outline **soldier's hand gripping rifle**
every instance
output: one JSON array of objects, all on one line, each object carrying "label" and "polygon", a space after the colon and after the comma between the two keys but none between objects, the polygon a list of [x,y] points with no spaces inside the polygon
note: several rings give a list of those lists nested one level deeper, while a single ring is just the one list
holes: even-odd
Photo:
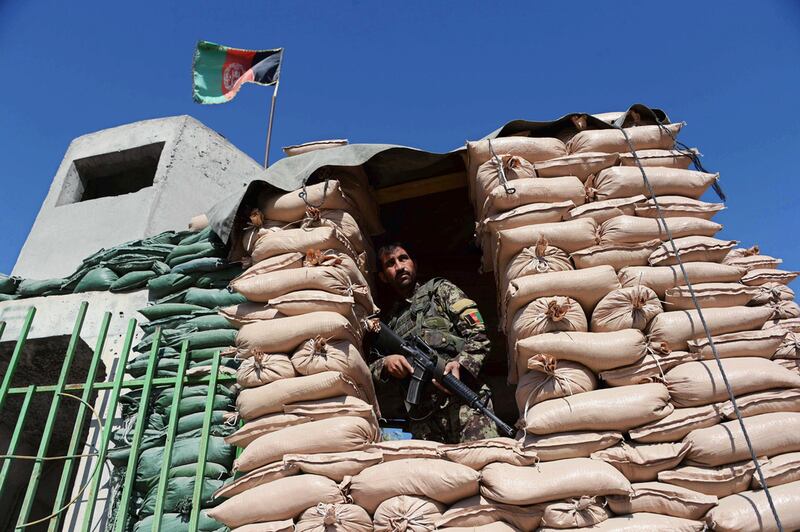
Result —
[{"label": "soldier's hand gripping rifle", "polygon": [[413,368],[405,400],[407,409],[411,409],[419,403],[422,393],[426,387],[434,379],[464,403],[492,420],[497,426],[500,433],[508,437],[514,437],[515,430],[496,416],[494,412],[487,406],[489,397],[482,397],[471,389],[452,374],[444,374],[445,363],[435,350],[417,336],[412,337],[409,341],[404,340],[385,324],[381,321],[373,343],[380,356],[385,356],[396,354],[404,356]]}]

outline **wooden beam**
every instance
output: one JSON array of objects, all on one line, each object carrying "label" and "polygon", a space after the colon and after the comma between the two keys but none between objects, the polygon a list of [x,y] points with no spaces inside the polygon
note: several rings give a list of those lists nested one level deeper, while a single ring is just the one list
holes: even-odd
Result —
[{"label": "wooden beam", "polygon": [[446,191],[467,187],[466,172],[459,172],[457,173],[447,174],[400,184],[375,190],[376,199],[379,204],[385,204]]}]

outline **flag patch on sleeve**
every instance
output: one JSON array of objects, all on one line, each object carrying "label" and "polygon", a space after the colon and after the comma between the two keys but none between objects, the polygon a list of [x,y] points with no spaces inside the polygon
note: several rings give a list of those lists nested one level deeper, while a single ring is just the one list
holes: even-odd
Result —
[{"label": "flag patch on sleeve", "polygon": [[483,324],[484,321],[478,309],[471,309],[464,312],[462,316],[468,323],[472,325]]}]

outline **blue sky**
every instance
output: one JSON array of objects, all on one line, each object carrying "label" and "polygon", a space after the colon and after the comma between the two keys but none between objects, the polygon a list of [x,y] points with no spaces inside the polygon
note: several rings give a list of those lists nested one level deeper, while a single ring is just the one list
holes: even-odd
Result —
[{"label": "blue sky", "polygon": [[800,1],[616,2],[304,2],[83,2],[0,0],[0,70],[5,88],[0,121],[0,272],[10,272],[70,140],[81,134],[142,119],[188,113],[218,131],[259,162],[262,158],[270,89],[248,85],[231,104],[201,107],[191,101],[190,73],[192,53],[198,38],[245,48],[286,47],[271,159],[279,159],[281,146],[322,138],[348,138],[352,142],[396,143],[437,151],[450,150],[515,118],[546,120],[571,112],[621,111],[636,101],[665,109],[673,120],[687,121],[681,140],[702,150],[706,168],[720,172],[730,208],[715,219],[726,226],[720,236],[762,246],[762,252],[785,259],[784,268],[800,270],[800,222],[798,218],[800,125],[794,103],[800,86]]}]

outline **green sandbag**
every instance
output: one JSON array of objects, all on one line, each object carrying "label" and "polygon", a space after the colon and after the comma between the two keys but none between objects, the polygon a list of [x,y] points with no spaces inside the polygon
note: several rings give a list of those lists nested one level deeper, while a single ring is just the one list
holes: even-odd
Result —
[{"label": "green sandbag", "polygon": [[171,269],[169,265],[164,262],[160,261],[154,261],[150,269],[158,275],[164,275],[170,273]]},{"label": "green sandbag", "polygon": [[[160,531],[165,532],[187,532],[189,529],[189,515],[172,513],[163,514]],[[228,528],[207,516],[201,511],[196,531],[199,532],[225,532],[229,530]],[[154,525],[154,518],[150,516],[140,521],[136,522],[133,526],[132,532],[152,532]]]},{"label": "green sandbag", "polygon": [[100,267],[89,271],[78,283],[74,289],[74,293],[80,293],[94,291],[107,291],[119,278],[117,274],[112,270],[104,267]]},{"label": "green sandbag", "polygon": [[158,299],[183,290],[193,285],[194,281],[191,277],[183,274],[170,273],[150,280],[147,284],[150,299]]},{"label": "green sandbag", "polygon": [[[204,384],[188,386],[183,390],[181,396],[182,400],[189,398],[199,398],[205,400],[208,393],[208,386]],[[174,392],[174,388],[167,388],[159,395],[155,402],[157,410],[163,411],[167,411],[173,402]],[[229,404],[233,402],[234,392],[224,385],[218,384],[215,395],[221,400],[227,400]],[[180,411],[181,415],[188,414],[189,412]]]},{"label": "green sandbag", "polygon": [[14,294],[0,294],[0,302],[16,300],[20,297]]},{"label": "green sandbag", "polygon": [[194,259],[178,265],[172,268],[172,272],[185,274],[214,272],[225,269],[229,266],[226,259],[215,257],[206,257],[204,258]]},{"label": "green sandbag", "polygon": [[[162,329],[159,344],[159,349],[163,347],[168,347],[173,348],[177,352],[180,348],[180,343],[186,335],[185,331],[181,331],[176,329]],[[154,332],[142,338],[135,346],[135,350],[145,356],[149,355],[149,353],[155,340],[155,332]]]},{"label": "green sandbag", "polygon": [[230,284],[231,280],[240,275],[243,271],[241,267],[237,266],[213,272],[204,273],[199,277],[197,279],[198,287],[201,283],[209,285],[212,288],[225,288]]},{"label": "green sandbag", "polygon": [[203,331],[215,329],[234,329],[227,319],[217,314],[211,314],[204,316],[200,316],[189,319],[178,327],[179,330],[192,331]]},{"label": "green sandbag", "polygon": [[[195,478],[181,477],[168,479],[164,500],[164,511],[169,512],[175,512],[183,514],[190,514],[192,509],[192,501],[195,482]],[[223,480],[203,479],[200,502],[201,508],[210,508],[219,504],[223,499],[213,499],[213,493],[224,485]],[[154,514],[158,490],[158,485],[148,491],[139,509],[139,517],[150,516]]]},{"label": "green sandbag", "polygon": [[184,300],[187,304],[193,304],[209,308],[215,308],[231,306],[246,302],[246,298],[240,294],[236,293],[232,293],[224,289],[212,289],[190,288],[185,295]]},{"label": "green sandbag", "polygon": [[177,245],[185,236],[185,231],[178,232],[170,230],[158,234],[141,240],[142,244],[146,245],[159,244],[164,244]]},{"label": "green sandbag", "polygon": [[131,290],[144,287],[150,279],[154,279],[157,275],[155,271],[149,270],[143,271],[132,271],[125,274],[114,282],[110,287],[110,292],[119,292]]},{"label": "green sandbag", "polygon": [[[158,476],[161,470],[163,458],[163,448],[153,448],[143,451],[140,455],[136,472],[137,481],[145,482]],[[196,463],[198,459],[200,443],[199,439],[181,439],[175,441],[170,463],[170,469],[179,466]],[[233,462],[235,453],[234,447],[225,443],[223,439],[215,436],[210,436],[208,442],[207,462],[212,462],[230,468]]]},{"label": "green sandbag", "polygon": [[[178,421],[177,434],[181,437],[199,437],[201,432],[205,414],[204,409],[203,411],[181,416]],[[212,435],[217,436],[226,436],[236,431],[236,425],[226,424],[226,416],[233,411],[222,409],[212,411],[210,430]]]},{"label": "green sandbag", "polygon": [[211,226],[207,226],[199,232],[190,234],[178,242],[178,246],[185,246],[209,239],[212,234]]},{"label": "green sandbag", "polygon": [[[178,359],[166,358],[157,360],[156,373],[157,377],[177,376],[178,363]],[[134,359],[127,364],[126,372],[136,379],[142,377],[146,374],[149,356],[142,356]]]},{"label": "green sandbag", "polygon": [[158,257],[147,257],[137,254],[132,253],[115,257],[114,260],[103,263],[104,266],[113,270],[120,276],[133,271],[140,271],[151,270],[154,264],[158,261]]},{"label": "green sandbag", "polygon": [[60,292],[65,279],[57,279],[37,280],[25,279],[20,282],[17,289],[17,295],[22,298],[38,297],[55,293]]},{"label": "green sandbag", "polygon": [[216,244],[209,241],[200,241],[192,244],[175,246],[165,260],[171,267],[197,258],[212,256],[221,250]]},{"label": "green sandbag", "polygon": [[179,303],[177,304],[167,303],[163,304],[151,305],[138,310],[138,312],[144,316],[150,321],[154,321],[160,319],[178,315],[185,315],[197,313],[208,313],[208,308],[194,304],[187,304]]},{"label": "green sandbag", "polygon": [[235,339],[238,331],[235,329],[214,329],[212,330],[200,331],[189,333],[185,335],[176,341],[176,345],[188,339],[189,344],[189,349],[200,349],[213,347],[222,348],[233,346],[235,343]]},{"label": "green sandbag", "polygon": [[0,294],[6,294],[10,295],[15,293],[19,284],[21,280],[20,278],[6,275],[0,274]]}]

